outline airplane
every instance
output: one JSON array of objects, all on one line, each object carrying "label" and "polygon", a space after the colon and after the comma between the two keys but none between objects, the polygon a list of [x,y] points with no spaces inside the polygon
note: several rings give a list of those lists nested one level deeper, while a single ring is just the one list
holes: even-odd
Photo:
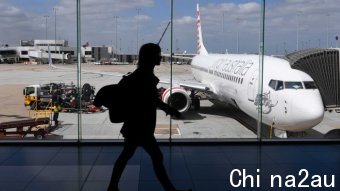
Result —
[{"label": "airplane", "polygon": [[[239,109],[256,120],[258,116],[258,105],[262,104],[262,117],[263,123],[274,127],[274,132],[277,137],[286,138],[288,132],[300,132],[311,128],[322,122],[324,115],[324,107],[320,93],[313,79],[307,74],[301,71],[291,68],[289,62],[281,58],[269,56],[264,56],[263,71],[263,88],[262,103],[259,102],[258,82],[259,78],[259,55],[251,54],[209,54],[203,43],[199,4],[197,4],[197,30],[198,34],[197,49],[197,54],[193,58],[183,57],[183,59],[190,59],[192,72],[195,82],[174,82],[175,85],[165,90],[161,96],[162,100],[167,103],[171,102],[172,106],[182,112],[186,112],[192,106],[199,108],[199,99],[196,95],[197,92],[204,92],[211,99],[216,99],[227,105],[229,104]],[[95,73],[121,77],[121,74],[114,74],[90,71],[82,71],[86,73]],[[160,80],[160,83],[169,84],[169,81]],[[57,68],[52,63],[50,67]]]},{"label": "airplane", "polygon": [[[197,23],[198,39],[197,46],[198,54],[194,56],[191,62],[192,73],[194,77],[199,83],[194,84],[180,83],[178,87],[173,87],[173,93],[181,93],[186,100],[177,101],[180,103],[187,102],[184,107],[180,109],[182,112],[188,109],[190,105],[190,95],[185,93],[187,89],[207,92],[211,97],[220,101],[226,104],[230,104],[244,112],[255,119],[258,117],[258,105],[262,104],[262,113],[263,123],[269,125],[273,125],[275,134],[279,137],[287,137],[287,131],[292,132],[300,132],[311,128],[322,122],[324,115],[324,107],[320,93],[312,78],[307,74],[301,71],[291,68],[289,62],[283,59],[270,56],[264,56],[263,70],[263,88],[262,103],[259,103],[258,81],[259,79],[259,55],[243,54],[209,54],[206,49],[203,42],[199,6],[197,3]],[[168,102],[169,96],[165,95],[163,101]],[[170,91],[164,91],[169,94]]]}]

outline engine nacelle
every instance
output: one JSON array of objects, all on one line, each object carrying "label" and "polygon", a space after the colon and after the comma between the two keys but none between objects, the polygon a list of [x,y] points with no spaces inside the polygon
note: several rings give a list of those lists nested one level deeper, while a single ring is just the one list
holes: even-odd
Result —
[{"label": "engine nacelle", "polygon": [[170,105],[170,101],[171,102],[171,106],[175,108],[180,112],[184,112],[188,110],[190,108],[191,104],[191,99],[188,93],[184,88],[180,87],[172,87],[172,93],[170,96],[170,90],[171,88],[166,89],[163,93],[161,98],[163,102],[164,102]]}]

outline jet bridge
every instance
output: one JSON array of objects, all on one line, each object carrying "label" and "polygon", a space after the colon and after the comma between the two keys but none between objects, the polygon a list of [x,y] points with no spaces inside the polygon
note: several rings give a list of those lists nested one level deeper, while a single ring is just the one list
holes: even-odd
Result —
[{"label": "jet bridge", "polygon": [[300,70],[310,75],[314,80],[320,91],[322,98],[324,104],[326,109],[340,108],[340,74],[339,51],[340,49],[316,49],[307,49],[299,51],[294,52],[286,55],[285,59],[289,61],[292,67],[292,68]]}]

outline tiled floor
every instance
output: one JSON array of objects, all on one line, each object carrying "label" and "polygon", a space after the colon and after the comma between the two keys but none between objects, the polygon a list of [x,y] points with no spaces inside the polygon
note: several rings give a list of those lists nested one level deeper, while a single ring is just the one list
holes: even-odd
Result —
[{"label": "tiled floor", "polygon": [[[244,145],[229,144],[214,146],[161,146],[164,156],[164,163],[173,182],[179,188],[191,188],[195,191],[262,190],[340,190],[340,144],[326,144],[264,145],[260,146],[252,144]],[[19,190],[36,191],[74,191],[78,190],[95,191],[106,190],[111,174],[113,165],[123,146],[0,146],[0,191],[15,191]],[[142,149],[138,149],[133,157],[129,162],[120,183],[122,191],[161,191],[162,189],[154,174],[151,161],[146,153]],[[242,185],[238,188],[232,187],[230,180],[230,173],[235,169],[245,169],[247,175],[253,175],[255,188],[251,188],[251,178],[247,177],[244,189]],[[270,187],[271,175],[282,175],[282,187],[278,187],[278,181],[274,182],[274,188]],[[307,179],[302,184],[308,185],[320,183],[322,187],[314,188],[296,188],[305,176]],[[233,183],[237,184],[242,178],[236,172],[232,178]],[[325,188],[324,184],[332,184],[332,175],[335,176],[333,188]],[[304,171],[299,175],[300,168],[308,170],[308,176]],[[285,177],[289,175],[294,175],[296,179],[294,184],[291,177]],[[296,187],[284,187],[293,183]],[[320,181],[313,175],[320,175]],[[256,189],[256,179],[260,185]]]}]

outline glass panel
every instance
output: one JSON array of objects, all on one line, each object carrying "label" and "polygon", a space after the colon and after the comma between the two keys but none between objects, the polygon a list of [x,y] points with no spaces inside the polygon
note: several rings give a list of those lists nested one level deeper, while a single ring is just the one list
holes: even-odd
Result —
[{"label": "glass panel", "polygon": [[[85,141],[91,139],[122,140],[124,136],[120,133],[123,123],[111,123],[108,108],[104,107],[99,108],[93,107],[93,103],[95,96],[100,97],[97,92],[103,87],[112,84],[118,84],[124,75],[128,75],[136,70],[138,66],[138,53],[141,46],[146,43],[157,43],[160,39],[163,32],[166,28],[170,17],[170,6],[168,2],[136,1],[125,1],[119,4],[115,1],[110,2],[100,3],[93,1],[88,1],[81,4],[82,40],[82,76],[81,80],[82,86],[82,133],[81,138]],[[118,98],[123,91],[117,93],[110,98],[123,102],[123,107],[114,109],[110,113],[115,116],[127,110],[129,118],[139,119],[134,115],[143,116],[143,110],[138,113],[135,112],[142,109],[136,106],[148,101],[144,94],[148,94],[148,89],[142,89],[139,87],[134,87],[135,90],[122,98]],[[155,134],[157,138],[162,138],[169,139],[170,123],[169,117],[162,110],[157,110],[157,118]],[[155,75],[163,81],[170,82],[170,65],[167,58],[162,58],[160,66],[155,67]],[[170,27],[169,27],[160,43],[163,52],[169,55],[170,47]],[[169,82],[158,86],[166,88],[169,87]],[[148,131],[142,124],[139,128],[143,131]],[[174,127],[173,133],[179,132]],[[161,89],[158,91],[162,92],[166,90]],[[119,101],[114,106],[120,105]]]},{"label": "glass panel", "polygon": [[74,69],[70,70],[63,70],[54,68],[66,67],[71,68],[74,57],[75,47],[75,4],[68,4],[64,1],[47,0],[45,1],[2,1],[0,6],[1,17],[0,34],[1,38],[0,49],[0,89],[2,93],[1,99],[0,116],[0,140],[18,140],[22,141],[39,139],[50,140],[75,140],[78,138],[77,121],[73,116],[74,115],[73,98],[76,94],[76,90],[72,84],[76,82],[76,73]]},{"label": "glass panel", "polygon": [[[256,138],[256,120],[258,116],[257,107],[255,102],[258,86],[258,56],[244,54],[248,52],[258,52],[258,43],[259,29],[258,25],[260,9],[259,3],[246,3],[242,2],[228,3],[220,1],[214,2],[200,2],[199,9],[199,19],[196,15],[197,9],[195,1],[184,2],[180,1],[174,1],[174,53],[173,78],[174,84],[173,91],[178,101],[176,106],[183,110],[183,119],[173,119],[172,123],[177,125],[181,135],[171,137],[175,139],[195,139],[204,141],[210,139],[231,139]],[[252,7],[247,14],[243,12],[247,6]]]},{"label": "glass panel", "polygon": [[[157,111],[156,137],[169,139],[193,138],[203,140],[207,138],[256,138],[259,134],[257,120],[261,122],[261,135],[263,139],[290,138],[306,139],[315,138],[337,138],[339,125],[338,114],[340,106],[339,57],[339,50],[327,48],[337,46],[337,38],[333,38],[337,27],[335,23],[339,18],[336,7],[320,2],[314,2],[306,5],[318,7],[318,11],[306,8],[304,4],[293,2],[280,2],[268,1],[266,7],[266,31],[262,31],[259,25],[262,1],[228,3],[220,1],[212,2],[201,2],[199,23],[196,16],[196,1],[174,1],[173,39],[170,32],[171,25],[167,28],[170,18],[170,2],[149,1],[145,2],[131,1],[117,5],[117,2],[101,3],[87,1],[81,3],[81,88],[77,89],[77,61],[76,1],[62,1],[48,0],[31,3],[20,1],[6,1],[1,3],[2,12],[0,30],[2,38],[0,45],[0,89],[3,94],[0,98],[3,105],[0,110],[0,140],[32,140],[36,137],[48,140],[63,139],[71,140],[84,139],[121,139],[120,128],[122,124],[110,122],[107,109],[93,107],[93,101],[99,89],[106,85],[119,82],[121,76],[136,69],[138,48],[143,44],[149,42],[158,43],[164,31],[164,37],[160,43],[162,50],[162,64],[155,69],[155,74],[162,80],[158,85],[160,98],[182,112],[183,118],[170,120],[161,109]],[[260,67],[261,57],[250,53],[259,53],[259,34],[265,34],[265,52],[262,76]],[[61,106],[57,126],[53,120],[56,106]],[[77,122],[79,107],[81,108],[81,123]],[[172,54],[173,66],[169,65]],[[76,99],[81,95],[81,103]],[[136,92],[137,99],[140,92]]]},{"label": "glass panel", "polygon": [[[264,138],[285,140],[294,139],[302,140],[319,139],[339,139],[339,113],[335,112],[339,106],[338,102],[339,92],[339,50],[328,48],[335,46],[337,41],[334,34],[337,27],[337,20],[339,20],[339,15],[335,7],[340,7],[337,3],[329,1],[307,2],[305,5],[300,2],[286,1],[279,2],[273,1],[267,1],[266,12],[266,29],[265,33],[266,43],[265,50],[267,55],[276,55],[265,58],[264,79],[264,99],[263,120],[273,123],[266,123],[265,130],[267,134]],[[273,91],[273,87],[270,81],[271,79],[283,82],[284,86],[280,91]],[[319,11],[315,11],[316,6]]]}]

